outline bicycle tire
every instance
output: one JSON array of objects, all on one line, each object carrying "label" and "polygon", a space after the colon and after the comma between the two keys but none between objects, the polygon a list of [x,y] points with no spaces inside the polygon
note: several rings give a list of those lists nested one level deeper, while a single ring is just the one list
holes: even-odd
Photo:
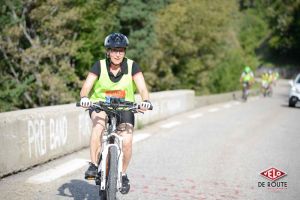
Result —
[{"label": "bicycle tire", "polygon": [[107,200],[107,196],[106,191],[101,191],[100,189],[99,194],[100,200]]},{"label": "bicycle tire", "polygon": [[108,175],[106,192],[107,198],[107,200],[116,200],[117,188],[118,167],[118,151],[116,146],[111,146],[108,153],[109,155],[109,161],[108,163],[109,167]]},{"label": "bicycle tire", "polygon": [[247,101],[247,96],[246,92],[248,91],[244,90],[243,90],[242,94],[243,92],[242,97],[243,101]]}]

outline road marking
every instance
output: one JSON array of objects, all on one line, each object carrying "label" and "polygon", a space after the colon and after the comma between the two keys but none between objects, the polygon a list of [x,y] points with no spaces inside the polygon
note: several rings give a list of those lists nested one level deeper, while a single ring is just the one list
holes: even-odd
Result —
[{"label": "road marking", "polygon": [[151,134],[141,133],[140,134],[134,135],[133,138],[133,143],[135,143],[139,141],[141,141],[151,136],[149,135]]},{"label": "road marking", "polygon": [[[73,159],[73,160],[43,172],[35,175],[28,178],[26,182],[29,183],[35,184],[39,184],[49,182],[57,179],[68,174],[72,173],[72,172],[81,168],[87,165],[88,161],[89,160],[81,159]],[[143,140],[151,136],[149,135],[151,134],[142,133],[134,136],[133,141],[133,143]]]},{"label": "road marking", "polygon": [[232,105],[230,104],[226,104],[222,107],[226,108],[230,108]]},{"label": "road marking", "polygon": [[198,118],[203,116],[203,113],[198,113],[194,114],[187,117],[193,119]]},{"label": "road marking", "polygon": [[35,184],[39,184],[49,182],[54,180],[71,173],[74,171],[79,169],[87,165],[88,161],[89,160],[81,159],[74,159],[70,161],[58,166],[54,167],[53,168],[43,172],[35,175],[28,178],[26,182],[29,183]]},{"label": "road marking", "polygon": [[180,124],[181,124],[181,123],[177,121],[174,121],[160,126],[162,128],[171,128]]},{"label": "road marking", "polygon": [[211,108],[213,109],[209,109],[208,112],[215,112],[219,110],[219,108]]}]

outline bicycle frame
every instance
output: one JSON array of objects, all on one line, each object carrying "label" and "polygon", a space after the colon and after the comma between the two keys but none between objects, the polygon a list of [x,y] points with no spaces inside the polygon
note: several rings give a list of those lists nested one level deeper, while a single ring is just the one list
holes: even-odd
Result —
[{"label": "bicycle frame", "polygon": [[[99,194],[101,199],[103,198],[106,199],[107,194],[109,199],[115,199],[117,191],[122,189],[122,180],[123,158],[123,137],[117,134],[117,117],[119,109],[126,109],[134,113],[139,113],[140,106],[132,102],[120,101],[117,99],[111,99],[110,103],[104,102],[93,103],[89,108],[94,107],[96,112],[105,111],[109,119],[107,124],[105,128],[105,132],[102,136],[102,148],[99,154],[98,158],[98,172],[95,178],[96,185],[100,185]],[[76,102],[76,106],[80,106],[80,102]],[[152,105],[149,110],[153,109]]]},{"label": "bicycle frame", "polygon": [[[112,122],[113,130],[108,129],[107,134],[108,132],[107,136],[103,135],[102,147],[102,151],[99,157],[101,160],[99,158],[98,172],[101,172],[100,182],[101,187],[99,188],[104,191],[106,188],[106,181],[107,167],[108,151],[111,146],[116,146],[118,150],[118,177],[117,181],[118,185],[117,184],[118,189],[120,189],[122,185],[122,178],[121,180],[122,175],[123,157],[123,148],[122,146],[123,142],[123,138],[117,134],[115,133],[116,129],[116,123]],[[113,140],[115,142],[111,144],[110,141],[113,136]]]},{"label": "bicycle frame", "polygon": [[242,86],[243,86],[242,94],[242,98],[245,102],[247,99],[249,94],[249,90],[250,86],[248,82],[243,82]]}]

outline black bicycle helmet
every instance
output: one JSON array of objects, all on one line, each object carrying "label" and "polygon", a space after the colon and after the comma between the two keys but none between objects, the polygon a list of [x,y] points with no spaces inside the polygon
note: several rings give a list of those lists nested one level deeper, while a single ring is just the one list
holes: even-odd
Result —
[{"label": "black bicycle helmet", "polygon": [[129,45],[129,41],[127,37],[124,35],[120,33],[113,33],[109,35],[105,38],[104,44],[105,48],[125,48]]}]

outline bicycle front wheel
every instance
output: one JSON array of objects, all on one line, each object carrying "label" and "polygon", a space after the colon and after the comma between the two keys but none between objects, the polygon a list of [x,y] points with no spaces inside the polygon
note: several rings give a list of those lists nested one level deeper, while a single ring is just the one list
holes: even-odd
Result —
[{"label": "bicycle front wheel", "polygon": [[108,163],[109,167],[107,183],[107,187],[106,191],[107,197],[108,200],[116,200],[117,186],[118,168],[118,150],[116,146],[111,146],[109,149],[109,159]]}]

